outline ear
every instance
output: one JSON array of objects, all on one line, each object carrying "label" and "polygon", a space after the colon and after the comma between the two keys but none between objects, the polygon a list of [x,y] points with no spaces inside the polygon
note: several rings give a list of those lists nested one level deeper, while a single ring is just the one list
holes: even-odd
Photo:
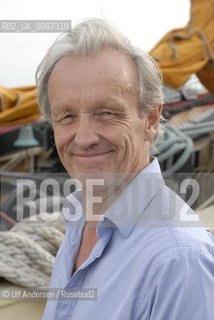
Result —
[{"label": "ear", "polygon": [[153,142],[157,134],[160,121],[160,118],[163,106],[161,105],[159,106],[158,106],[147,115],[145,130],[145,140],[148,141]]}]

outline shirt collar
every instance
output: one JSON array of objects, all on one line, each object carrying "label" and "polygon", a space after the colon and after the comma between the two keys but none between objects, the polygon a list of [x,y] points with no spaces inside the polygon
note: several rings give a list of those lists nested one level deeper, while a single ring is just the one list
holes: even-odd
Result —
[{"label": "shirt collar", "polygon": [[142,170],[128,185],[111,206],[107,209],[102,218],[98,227],[104,226],[109,226],[109,222],[118,228],[121,234],[126,238],[130,235],[135,226],[145,210],[155,195],[162,187],[164,183],[161,173],[160,167],[158,162],[156,158],[154,158],[151,163]]},{"label": "shirt collar", "polygon": [[[97,229],[97,234],[100,235],[104,232],[106,227],[117,228],[126,239],[130,234],[145,210],[155,195],[162,187],[164,183],[161,173],[160,167],[157,159],[154,157],[150,164],[147,166],[136,176],[132,180],[123,191],[109,207],[101,217]],[[81,201],[81,191],[79,190],[69,195],[64,205],[62,212],[66,222],[66,234],[72,225],[77,227],[71,230],[76,230],[75,239],[83,229],[86,222],[85,211],[84,213]],[[74,232],[73,237],[74,239]]]}]

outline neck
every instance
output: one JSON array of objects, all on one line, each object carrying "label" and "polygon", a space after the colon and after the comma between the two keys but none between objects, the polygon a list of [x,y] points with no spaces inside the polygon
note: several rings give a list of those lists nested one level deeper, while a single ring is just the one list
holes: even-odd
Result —
[{"label": "neck", "polygon": [[90,174],[85,174],[78,177],[81,182],[82,190],[82,202],[86,215],[86,221],[89,222],[98,223],[101,217],[123,191],[127,186],[134,178],[144,167],[149,164],[149,156],[144,163],[141,170],[136,168],[132,173],[125,175],[120,173],[114,174],[108,173],[107,175],[103,174],[96,173],[92,175]]},{"label": "neck", "polygon": [[[94,180],[91,180],[91,183],[85,184],[82,193],[82,201],[83,205],[86,215],[86,221],[89,222],[98,223],[101,217],[123,191],[131,181],[138,173],[127,176],[124,180],[124,176],[118,177],[114,181],[111,179],[99,179],[95,181],[99,184],[94,184]],[[100,181],[103,181],[102,186]]]}]

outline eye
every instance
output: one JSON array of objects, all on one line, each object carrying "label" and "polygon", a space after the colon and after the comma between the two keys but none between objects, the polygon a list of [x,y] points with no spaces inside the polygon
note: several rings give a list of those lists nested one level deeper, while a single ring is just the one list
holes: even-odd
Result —
[{"label": "eye", "polygon": [[65,113],[58,116],[55,120],[56,123],[63,124],[68,124],[73,123],[76,117],[76,115],[72,113],[68,112],[69,113]]},{"label": "eye", "polygon": [[100,110],[96,112],[96,116],[101,119],[106,120],[111,119],[115,116],[115,112],[114,112],[110,110]]},{"label": "eye", "polygon": [[69,114],[65,114],[62,118],[62,120],[67,119],[71,119],[71,120],[75,118],[75,115],[71,113],[67,113]]},{"label": "eye", "polygon": [[109,111],[105,111],[100,113],[102,114],[100,115],[106,116],[113,115],[113,113]]}]

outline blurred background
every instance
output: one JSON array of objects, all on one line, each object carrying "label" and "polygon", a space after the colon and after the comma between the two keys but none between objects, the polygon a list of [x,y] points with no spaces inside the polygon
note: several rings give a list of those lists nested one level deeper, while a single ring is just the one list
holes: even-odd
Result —
[{"label": "blurred background", "polygon": [[[80,0],[76,1],[72,0],[63,0],[55,2],[51,0],[39,0],[35,1],[23,0],[8,0],[1,3],[0,20],[41,20],[45,19],[56,20],[72,20],[73,25],[79,22],[81,19],[94,17],[107,19],[114,23],[125,35],[131,39],[133,43],[146,51],[150,51],[156,43],[165,33],[173,28],[183,27],[189,20],[190,0],[140,0],[125,1],[121,0]],[[35,84],[34,77],[36,68],[49,47],[58,35],[55,33],[0,33],[0,86],[13,87]]]}]

